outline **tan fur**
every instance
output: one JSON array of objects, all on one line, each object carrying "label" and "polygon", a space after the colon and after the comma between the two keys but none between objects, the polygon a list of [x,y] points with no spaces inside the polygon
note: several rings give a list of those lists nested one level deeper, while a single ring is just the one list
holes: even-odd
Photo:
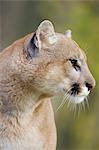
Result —
[{"label": "tan fur", "polygon": [[[34,34],[30,34],[19,40],[13,43],[12,45],[5,49],[3,51],[0,55],[0,149],[3,150],[56,150],[56,129],[54,119],[53,111],[51,103],[50,98],[54,95],[61,93],[60,85],[64,86],[65,91],[70,84],[70,81],[75,80],[82,84],[86,80],[92,83],[94,88],[95,82],[87,66],[86,62],[86,58],[84,53],[76,43],[70,38],[66,38],[63,34],[55,33],[53,27],[50,22],[46,21],[43,23],[38,28],[36,33],[39,39],[37,45],[39,45],[39,56],[35,57],[31,60],[27,60],[27,46],[29,42],[33,35]],[[71,74],[72,67],[68,60],[69,57],[75,57],[80,60],[81,60],[82,64],[82,74],[79,78],[75,77]],[[68,79],[69,85],[64,85],[63,81]],[[53,37],[53,39],[50,38]]]}]

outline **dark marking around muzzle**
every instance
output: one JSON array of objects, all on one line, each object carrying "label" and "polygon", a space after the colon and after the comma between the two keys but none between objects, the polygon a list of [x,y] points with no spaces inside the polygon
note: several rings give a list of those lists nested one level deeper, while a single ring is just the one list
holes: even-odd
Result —
[{"label": "dark marking around muzzle", "polygon": [[74,96],[78,94],[80,91],[80,87],[78,83],[74,83],[72,86],[71,91],[71,95],[75,95]]}]

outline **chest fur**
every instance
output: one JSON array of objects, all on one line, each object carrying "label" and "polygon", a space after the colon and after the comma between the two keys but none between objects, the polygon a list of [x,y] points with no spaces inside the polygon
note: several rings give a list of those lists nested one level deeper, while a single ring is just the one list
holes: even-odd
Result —
[{"label": "chest fur", "polygon": [[[15,124],[13,119],[13,125],[10,121],[8,125],[5,123],[1,123],[2,129],[0,139],[0,149],[3,150],[29,150],[27,149],[32,150],[55,150],[56,144],[56,130],[54,121],[54,117],[50,102],[46,100],[46,101],[41,103],[35,110],[32,115],[32,118],[30,118],[26,116],[26,120],[25,122],[24,118],[18,121],[21,123],[15,122]],[[2,120],[0,121],[2,122]]]}]

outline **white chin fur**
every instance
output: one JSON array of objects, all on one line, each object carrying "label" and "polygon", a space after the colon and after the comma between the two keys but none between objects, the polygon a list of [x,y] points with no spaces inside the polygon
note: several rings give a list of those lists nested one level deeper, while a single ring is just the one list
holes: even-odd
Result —
[{"label": "white chin fur", "polygon": [[84,101],[84,100],[86,96],[74,96],[70,95],[69,98],[69,100],[71,103],[78,104]]},{"label": "white chin fur", "polygon": [[68,98],[71,103],[78,104],[84,101],[84,100],[88,95],[90,92],[91,91],[88,91],[87,87],[83,86],[85,87],[82,87],[82,92],[78,95],[74,96],[69,94],[68,97],[70,98]]}]

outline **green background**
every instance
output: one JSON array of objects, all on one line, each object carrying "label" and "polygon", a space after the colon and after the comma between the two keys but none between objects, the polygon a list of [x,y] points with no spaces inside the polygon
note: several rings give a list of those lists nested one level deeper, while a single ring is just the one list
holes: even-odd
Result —
[{"label": "green background", "polygon": [[[56,0],[42,1],[43,0],[32,1],[26,0],[28,1],[14,1],[16,0],[8,1],[4,0],[0,2],[0,48],[1,50],[9,45],[14,41],[35,30],[38,25],[42,20],[47,19],[51,20],[53,23],[57,32],[63,32],[68,29],[71,29],[73,38],[85,51],[87,55],[88,59],[88,63],[91,71],[96,80],[96,86],[93,92],[90,94],[89,99],[90,110],[88,110],[87,105],[85,112],[81,111],[79,116],[74,117],[74,114],[68,109],[65,104],[61,110],[55,113],[56,123],[58,134],[58,141],[57,150],[99,150],[99,1],[72,1],[60,0],[54,1]],[[53,103],[54,103],[54,110],[56,110],[62,99],[56,98]]]}]

